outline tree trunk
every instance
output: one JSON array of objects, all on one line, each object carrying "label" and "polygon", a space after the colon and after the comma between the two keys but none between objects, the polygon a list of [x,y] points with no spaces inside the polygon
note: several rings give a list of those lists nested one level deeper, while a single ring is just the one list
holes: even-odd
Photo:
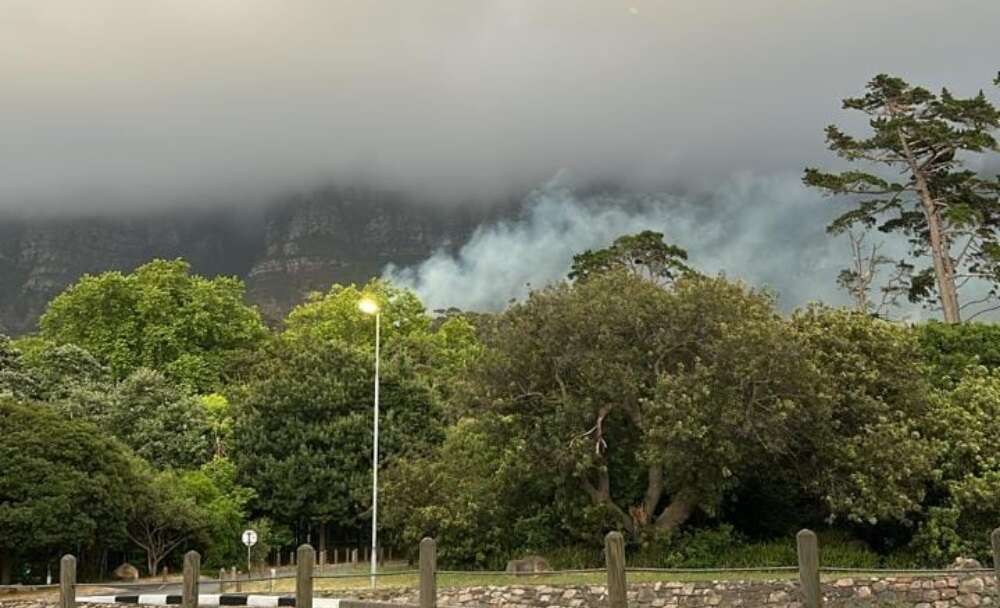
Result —
[{"label": "tree trunk", "polygon": [[695,503],[684,491],[680,491],[672,497],[671,502],[657,518],[655,524],[658,529],[672,531],[687,521],[694,509]]},{"label": "tree trunk", "polygon": [[319,524],[318,537],[318,553],[325,558],[327,535],[327,524],[325,520],[321,520]]},{"label": "tree trunk", "polygon": [[926,174],[915,158],[905,134],[900,128],[897,133],[914,180],[927,222],[933,266],[937,283],[943,318],[946,323],[960,323],[960,310],[948,235],[944,232],[940,213],[927,181]]},{"label": "tree trunk", "polygon": [[158,566],[163,556],[157,556],[152,552],[148,552],[147,557],[148,557],[147,561],[148,571],[150,577],[156,576],[158,570]]},{"label": "tree trunk", "polygon": [[10,554],[4,551],[0,551],[0,585],[8,585],[12,584],[13,559]]}]

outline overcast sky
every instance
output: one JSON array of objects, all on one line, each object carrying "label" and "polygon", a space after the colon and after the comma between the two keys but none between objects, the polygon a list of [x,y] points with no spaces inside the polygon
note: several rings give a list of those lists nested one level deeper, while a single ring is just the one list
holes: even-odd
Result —
[{"label": "overcast sky", "polygon": [[839,98],[857,93],[871,75],[885,70],[934,87],[945,83],[964,94],[988,86],[1000,63],[1000,3],[995,0],[435,0],[168,0],[3,0],[0,17],[0,208],[131,206],[253,199],[331,179],[362,175],[404,189],[423,189],[431,197],[489,198],[497,190],[534,187],[564,168],[577,176],[626,178],[647,189],[713,189],[737,172],[800,171],[803,164],[825,160],[821,128],[841,118]]},{"label": "overcast sky", "polygon": [[[386,270],[435,304],[493,308],[528,289],[562,277],[572,252],[604,245],[621,232],[653,227],[691,251],[694,264],[778,289],[787,304],[836,298],[834,280],[848,250],[822,233],[835,208],[799,183],[803,166],[832,162],[822,138],[827,123],[859,126],[840,110],[840,99],[860,93],[869,77],[884,71],[935,89],[945,84],[963,96],[985,88],[994,100],[1000,96],[990,82],[1000,67],[1000,2],[993,0],[321,0],[4,0],[0,9],[0,210],[23,209],[64,212],[257,202],[331,181],[360,178],[418,194],[426,201],[489,200],[511,191],[531,194],[524,218],[484,227],[456,256],[440,252],[421,266]],[[572,184],[607,178],[637,191],[656,192],[658,203],[615,212],[616,201],[579,200]]]}]

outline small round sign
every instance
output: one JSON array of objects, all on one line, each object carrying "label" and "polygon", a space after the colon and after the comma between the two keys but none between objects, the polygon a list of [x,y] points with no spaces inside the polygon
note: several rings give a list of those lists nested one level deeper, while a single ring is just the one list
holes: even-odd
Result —
[{"label": "small round sign", "polygon": [[258,540],[258,536],[257,532],[251,529],[246,529],[242,534],[242,541],[247,547],[251,547],[255,545]]}]

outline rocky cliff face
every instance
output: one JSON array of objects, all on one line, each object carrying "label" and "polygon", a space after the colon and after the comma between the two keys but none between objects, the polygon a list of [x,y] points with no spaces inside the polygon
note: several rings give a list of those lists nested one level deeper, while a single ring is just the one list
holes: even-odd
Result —
[{"label": "rocky cliff face", "polygon": [[416,203],[394,193],[364,188],[329,188],[308,194],[291,197],[252,212],[241,209],[202,211],[188,209],[128,216],[0,217],[0,327],[15,336],[33,330],[48,301],[83,274],[114,270],[128,271],[151,259],[184,257],[198,273],[234,275],[246,279],[248,300],[257,305],[268,320],[278,320],[310,291],[327,289],[335,282],[362,282],[380,274],[386,263],[406,265],[421,261],[439,247],[457,247],[468,238],[479,223],[512,208],[508,206],[446,208]]}]

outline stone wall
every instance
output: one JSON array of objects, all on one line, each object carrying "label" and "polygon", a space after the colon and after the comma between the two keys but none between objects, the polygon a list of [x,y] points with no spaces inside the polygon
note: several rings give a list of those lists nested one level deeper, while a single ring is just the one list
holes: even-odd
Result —
[{"label": "stone wall", "polygon": [[[986,572],[959,576],[919,577],[847,578],[825,581],[823,587],[825,605],[834,608],[881,606],[907,608],[1000,608],[994,577]],[[630,584],[628,593],[630,608],[675,608],[738,607],[801,608],[797,582],[791,581],[706,581],[689,583],[669,582]],[[445,607],[476,608],[496,606],[506,608],[607,608],[606,588],[600,585],[554,586],[524,584],[519,585],[438,589],[438,605]],[[417,591],[411,589],[404,591],[386,591],[367,594],[366,598],[412,603],[417,603]]]}]

